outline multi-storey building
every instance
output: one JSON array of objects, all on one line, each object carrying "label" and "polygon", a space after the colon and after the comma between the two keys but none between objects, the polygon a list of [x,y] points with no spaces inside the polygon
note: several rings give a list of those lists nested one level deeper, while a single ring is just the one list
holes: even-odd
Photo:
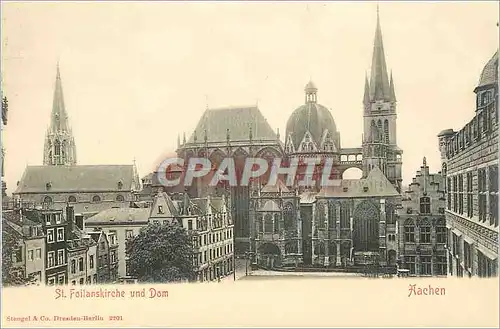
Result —
[{"label": "multi-storey building", "polygon": [[87,233],[97,244],[96,250],[97,264],[96,272],[97,278],[97,283],[104,284],[115,283],[118,279],[118,245],[116,235],[112,233],[106,233],[100,230],[88,231]]},{"label": "multi-storey building", "polygon": [[23,209],[22,211],[26,214],[27,218],[42,225],[45,237],[46,237],[46,258],[45,262],[46,266],[45,273],[46,283],[49,285],[60,285],[67,284],[68,273],[67,270],[67,245],[66,240],[68,232],[68,222],[63,213],[63,210],[43,209]]},{"label": "multi-storey building", "polygon": [[28,282],[36,284],[45,283],[45,237],[43,233],[43,229],[41,224],[32,221],[25,217],[18,211],[4,211],[2,214],[2,228],[5,234],[12,234],[17,243],[17,248],[13,250],[12,259],[12,266],[11,270],[15,272],[14,275],[24,278]]},{"label": "multi-storey building", "polygon": [[446,276],[447,272],[446,232],[445,215],[445,181],[441,172],[431,174],[424,157],[423,164],[405,192],[402,201],[402,207],[398,210],[396,234],[389,234],[388,240],[397,242],[396,250],[398,254],[398,263],[401,268],[407,269],[410,275],[427,276]]},{"label": "multi-storey building", "polygon": [[234,273],[234,258],[233,225],[227,199],[224,195],[220,197],[190,198],[186,192],[175,201],[167,193],[160,190],[155,197],[150,212],[149,221],[153,223],[164,223],[168,221],[175,221],[181,225],[193,236],[194,258],[194,265],[197,271],[196,276],[199,281],[210,281]]},{"label": "multi-storey building", "polygon": [[441,155],[443,172],[446,176],[446,208],[445,213],[448,232],[448,256],[449,274],[455,276],[470,276],[489,277],[498,275],[498,50],[484,67],[480,76],[479,83],[474,90],[476,97],[476,107],[473,119],[458,131],[447,129],[438,134]]},{"label": "multi-storey building", "polygon": [[119,266],[118,267],[119,277],[123,277],[128,276],[127,258],[126,251],[126,240],[132,238],[139,234],[141,228],[147,225],[151,209],[149,208],[113,208],[111,209],[105,210],[85,220],[85,230],[93,230],[98,229],[108,233],[112,233],[117,237]]}]

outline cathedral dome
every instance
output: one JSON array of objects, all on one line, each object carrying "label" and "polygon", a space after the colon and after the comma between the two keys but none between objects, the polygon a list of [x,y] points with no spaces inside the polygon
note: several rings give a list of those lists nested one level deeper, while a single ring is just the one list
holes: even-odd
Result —
[{"label": "cathedral dome", "polygon": [[286,143],[288,143],[290,138],[295,149],[298,149],[306,134],[309,133],[316,146],[320,147],[324,137],[325,131],[328,131],[336,146],[338,149],[338,135],[335,122],[329,110],[324,106],[317,103],[317,96],[316,98],[317,89],[313,83],[309,82],[305,87],[306,99],[306,103],[295,110],[288,119],[286,127]]},{"label": "cathedral dome", "polygon": [[497,51],[484,67],[481,74],[479,82],[478,87],[480,87],[492,84],[496,84],[498,80],[498,51]]}]

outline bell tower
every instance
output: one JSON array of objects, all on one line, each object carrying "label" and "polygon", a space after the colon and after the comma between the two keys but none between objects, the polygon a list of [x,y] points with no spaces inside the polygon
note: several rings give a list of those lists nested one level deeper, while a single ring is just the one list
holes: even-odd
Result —
[{"label": "bell tower", "polygon": [[370,80],[366,75],[365,80],[364,100],[363,98],[364,112],[363,116],[364,124],[364,131],[362,144],[363,152],[363,175],[365,178],[374,167],[378,167],[395,187],[400,192],[402,177],[401,173],[402,159],[402,151],[397,145],[397,123],[396,100],[392,71],[389,78],[386,63],[378,7],[377,5],[377,22],[374,42]]},{"label": "bell tower", "polygon": [[57,69],[54,96],[50,124],[47,130],[45,140],[43,165],[76,165],[76,148],[69,122],[68,116],[65,107],[59,65],[58,63]]}]

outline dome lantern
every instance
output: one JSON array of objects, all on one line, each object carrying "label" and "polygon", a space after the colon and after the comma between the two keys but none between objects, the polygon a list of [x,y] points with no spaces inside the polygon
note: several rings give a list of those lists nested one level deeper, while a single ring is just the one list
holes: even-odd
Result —
[{"label": "dome lantern", "polygon": [[317,103],[317,92],[318,90],[312,81],[309,81],[305,87],[304,92],[305,90],[305,99],[306,103]]}]

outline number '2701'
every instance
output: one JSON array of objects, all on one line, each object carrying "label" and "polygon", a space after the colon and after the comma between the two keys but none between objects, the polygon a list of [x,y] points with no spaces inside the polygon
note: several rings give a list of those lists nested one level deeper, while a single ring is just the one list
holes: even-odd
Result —
[{"label": "number '2701'", "polygon": [[112,321],[122,321],[123,319],[123,317],[121,316],[109,316],[109,320]]}]

